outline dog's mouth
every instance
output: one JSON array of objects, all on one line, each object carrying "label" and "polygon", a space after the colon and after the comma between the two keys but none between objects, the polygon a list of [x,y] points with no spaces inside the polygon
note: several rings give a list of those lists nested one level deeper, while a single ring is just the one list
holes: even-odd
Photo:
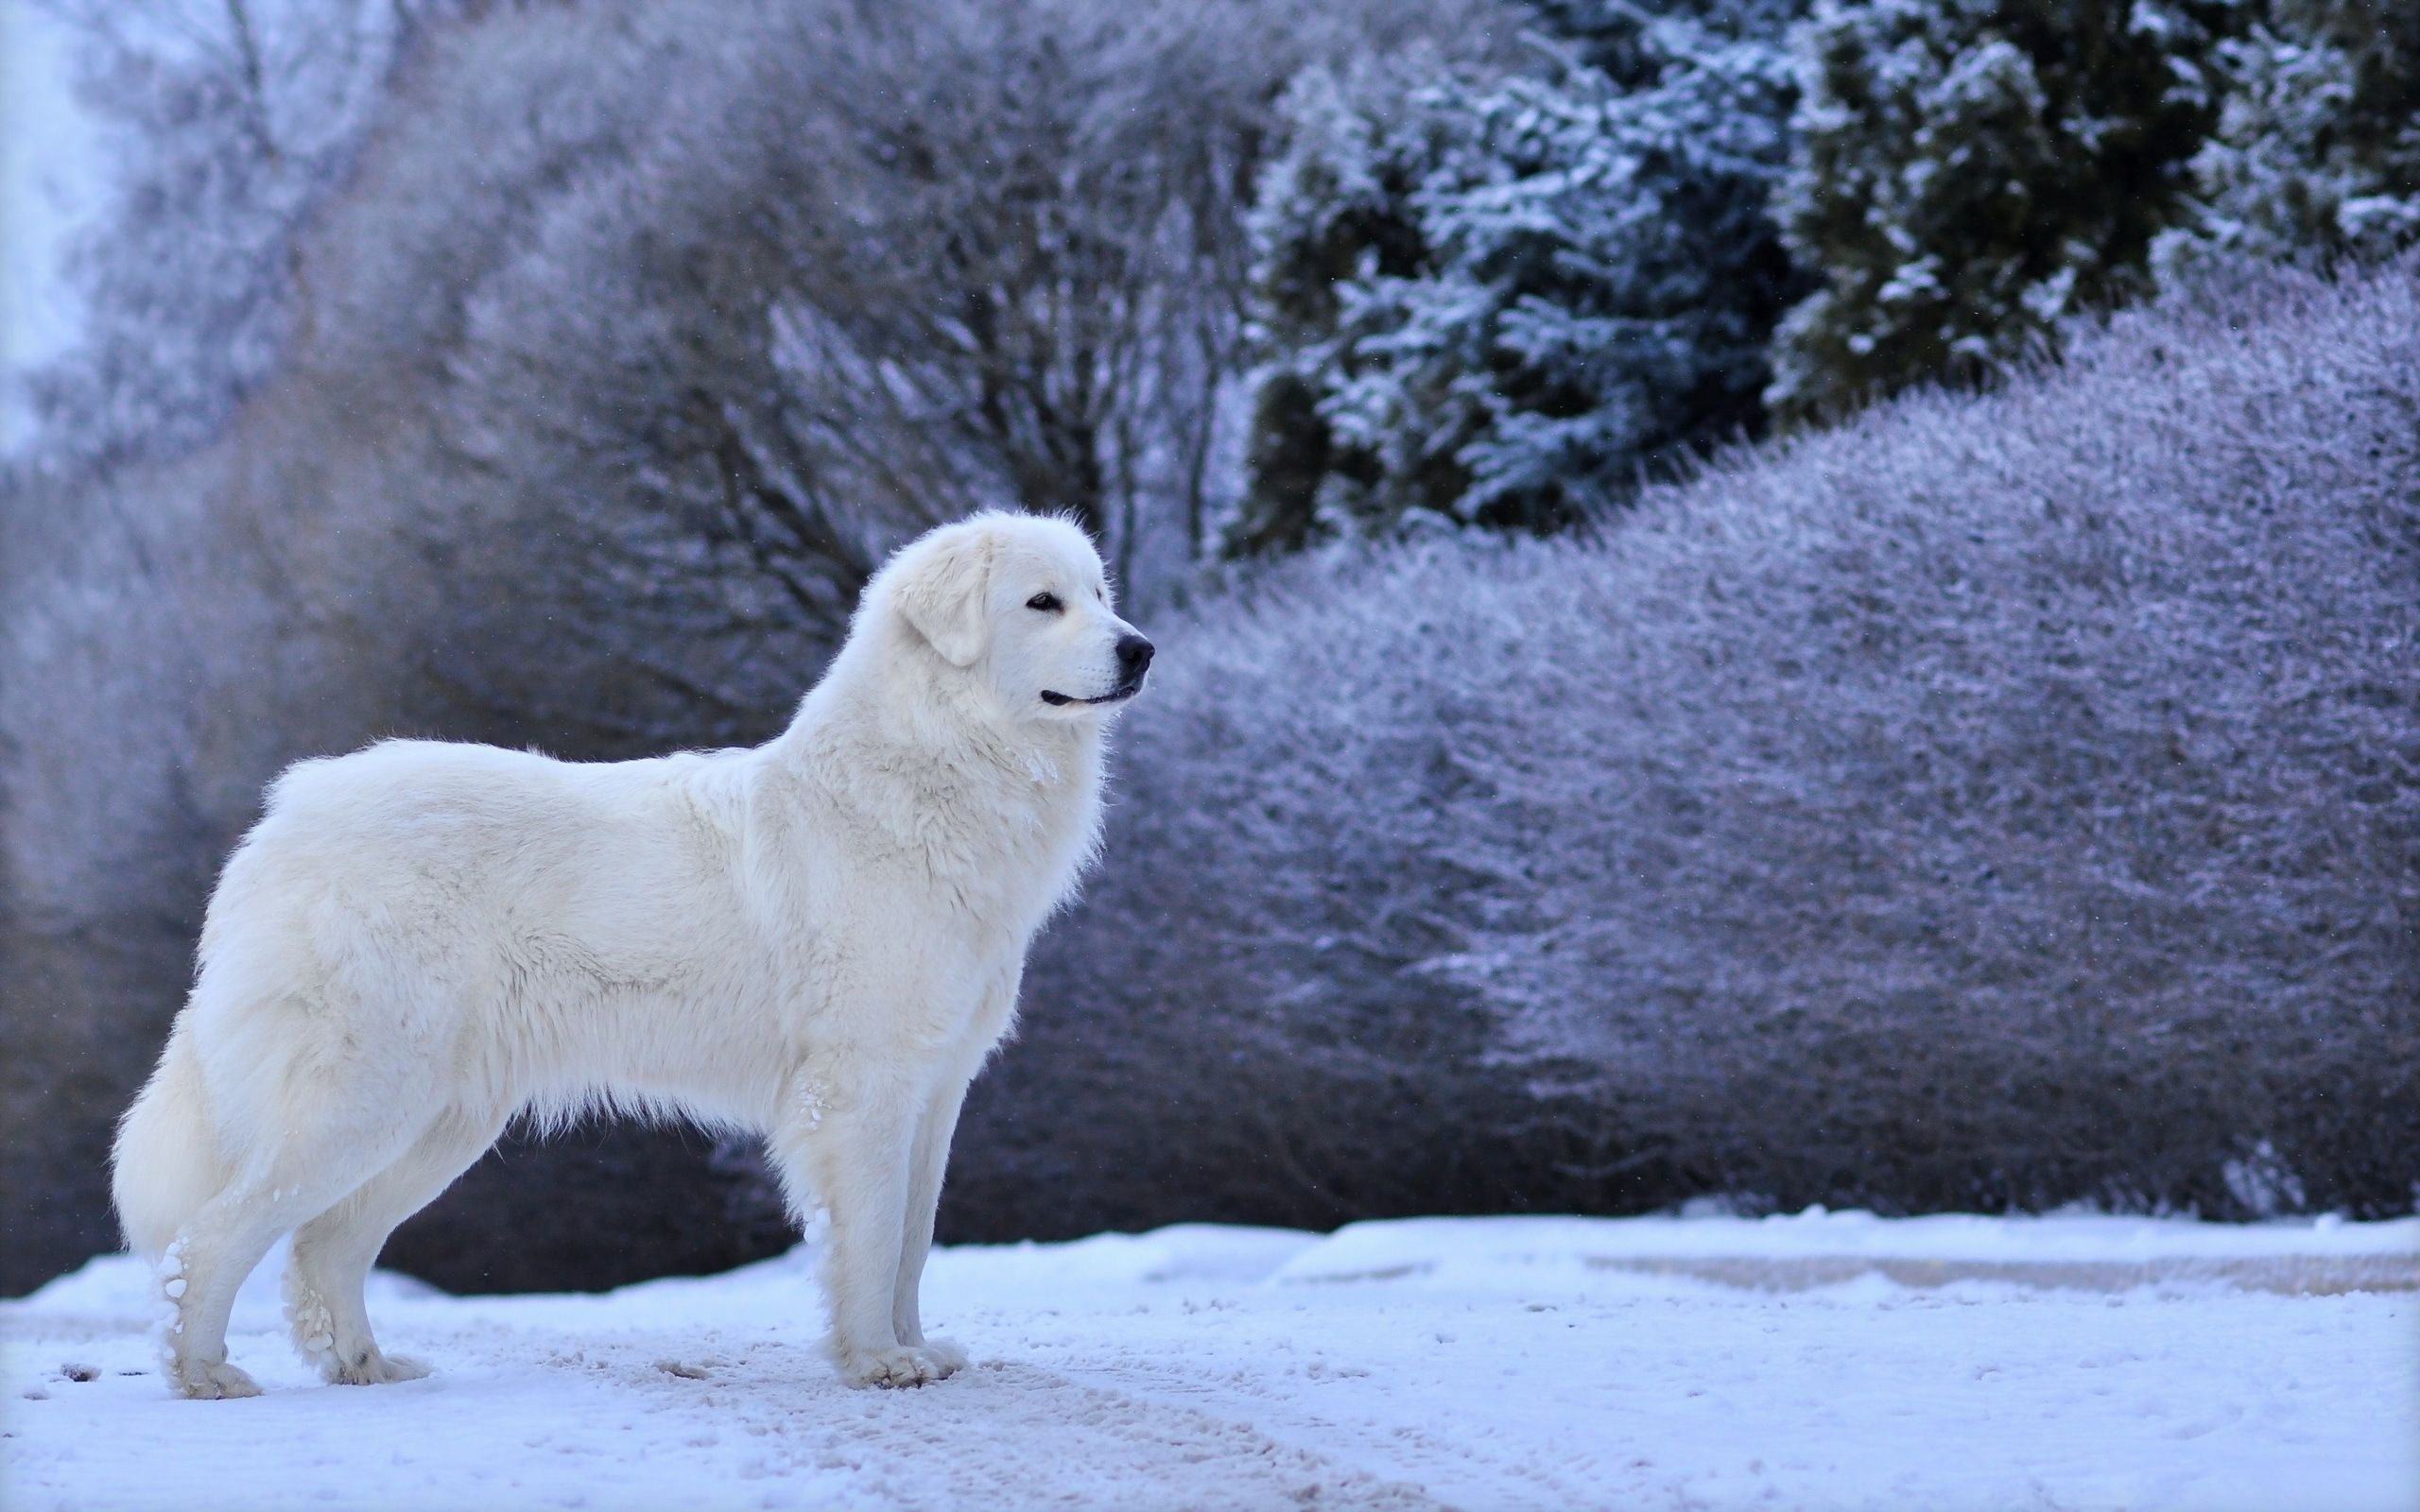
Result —
[{"label": "dog's mouth", "polygon": [[1130,699],[1141,691],[1143,679],[1139,678],[1122,684],[1108,694],[1095,697],[1081,698],[1046,689],[1039,695],[1044,702],[1054,707],[1074,706],[1100,707],[1114,705]]}]

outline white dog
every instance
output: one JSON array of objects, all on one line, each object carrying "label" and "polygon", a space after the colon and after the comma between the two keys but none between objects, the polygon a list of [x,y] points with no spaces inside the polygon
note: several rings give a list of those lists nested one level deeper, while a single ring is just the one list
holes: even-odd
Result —
[{"label": "white dog", "polygon": [[845,645],[785,732],[765,747],[582,765],[487,747],[401,741],[293,766],[270,789],[265,816],[229,860],[207,913],[196,986],[115,1143],[113,1196],[131,1248],[155,1260],[166,1303],[165,1366],[174,1390],[199,1398],[251,1396],[258,1387],[226,1360],[225,1331],[234,1290],[281,1233],[295,1233],[285,1292],[295,1343],[331,1383],[414,1379],[426,1367],[379,1350],[364,1311],[363,1278],[389,1232],[475,1162],[518,1112],[551,1120],[618,1105],[764,1132],[797,1212],[827,1208],[831,1356],[852,1383],[923,1384],[961,1367],[964,1352],[922,1332],[917,1297],[952,1135],[966,1087],[1011,1024],[1027,947],[1096,850],[1106,715],[1141,688],[1153,647],[1115,613],[1099,559],[1082,532],[1063,521],[992,513],[938,529],[898,552],[866,589]]}]

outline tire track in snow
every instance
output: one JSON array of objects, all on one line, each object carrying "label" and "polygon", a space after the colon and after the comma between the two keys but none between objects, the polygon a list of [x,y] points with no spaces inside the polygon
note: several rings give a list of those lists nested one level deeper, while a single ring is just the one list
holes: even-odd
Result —
[{"label": "tire track in snow", "polygon": [[1255,1431],[1298,1447],[1309,1440],[1326,1446],[1326,1457],[1380,1468],[1398,1484],[1414,1486],[1490,1485],[1489,1508],[1578,1507],[1600,1504],[1607,1489],[1595,1455],[1581,1455],[1566,1465],[1541,1459],[1522,1446],[1493,1444],[1485,1435],[1458,1434],[1434,1424],[1409,1423],[1367,1409],[1367,1401],[1331,1400],[1304,1390],[1305,1383],[1348,1383],[1386,1369],[1403,1383],[1425,1386],[1434,1395],[1451,1397],[1450,1368],[1337,1364],[1322,1348],[1301,1349],[1281,1332],[1262,1342],[1270,1352],[1265,1367],[1208,1371],[1175,1357],[1127,1357],[1085,1367],[1085,1379],[1109,1383],[1123,1394],[1172,1406],[1199,1402],[1203,1413],[1242,1412],[1260,1427]]},{"label": "tire track in snow", "polygon": [[616,1383],[674,1410],[712,1419],[757,1442],[741,1462],[743,1476],[848,1475],[868,1496],[900,1508],[1006,1504],[1057,1507],[1255,1508],[1292,1505],[1421,1512],[1443,1505],[1411,1486],[1386,1480],[1214,1413],[1016,1363],[982,1360],[948,1382],[911,1391],[859,1392],[838,1384],[818,1351],[785,1344],[640,1362],[647,1349],[633,1347],[612,1366]]}]

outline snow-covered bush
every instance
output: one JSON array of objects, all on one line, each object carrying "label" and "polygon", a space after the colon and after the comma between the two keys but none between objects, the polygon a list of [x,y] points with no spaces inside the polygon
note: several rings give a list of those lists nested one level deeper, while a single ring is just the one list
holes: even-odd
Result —
[{"label": "snow-covered bush", "polygon": [[2214,133],[2191,162],[2195,189],[2184,225],[2162,235],[2153,254],[2167,274],[2216,257],[2275,258],[2301,254],[2382,256],[2420,237],[2420,4],[2411,0],[2267,0],[2261,20],[2217,50],[2224,98]]},{"label": "snow-covered bush", "polygon": [[1624,28],[1585,31],[1600,68],[1568,59],[1547,77],[1472,77],[1415,55],[1304,75],[1282,104],[1288,146],[1264,172],[1252,221],[1253,317],[1265,361],[1255,375],[1251,489],[1227,541],[1239,556],[1293,548],[1314,537],[1385,532],[1410,517],[1543,530],[1571,524],[1583,508],[1717,441],[1757,428],[1771,327],[1798,289],[1764,205],[1784,161],[1790,86],[1784,52],[1770,41],[1676,16],[1649,17],[1623,8]]},{"label": "snow-covered bush", "polygon": [[2420,265],[2409,260],[2338,288],[2283,273],[2197,305],[2145,308],[2073,340],[2062,366],[1981,396],[1917,395],[1657,491],[1600,534],[1480,547],[1467,540],[1284,566],[1254,591],[1150,629],[1164,645],[1152,693],[1125,719],[1106,865],[1028,973],[1024,1036],[979,1086],[950,1197],[959,1231],[1086,1231],[1191,1215],[1308,1222],[1437,1209],[1633,1209],[1715,1192],[1906,1210],[2099,1201],[2240,1215],[2279,1203],[2375,1213],[2408,1208],[2420,1163]]},{"label": "snow-covered bush", "polygon": [[1789,313],[1778,336],[1770,403],[1786,418],[1834,415],[1917,382],[1973,379],[1996,372],[2077,310],[2101,308],[2143,293],[2152,237],[2177,223],[2190,181],[2187,165],[2211,127],[2221,87],[2212,49],[2238,13],[2225,0],[2131,0],[2126,5],[2039,0],[1828,0],[1796,34],[1803,90],[1795,123],[1797,144],[1777,208],[1793,252],[1825,280],[1824,288]]}]

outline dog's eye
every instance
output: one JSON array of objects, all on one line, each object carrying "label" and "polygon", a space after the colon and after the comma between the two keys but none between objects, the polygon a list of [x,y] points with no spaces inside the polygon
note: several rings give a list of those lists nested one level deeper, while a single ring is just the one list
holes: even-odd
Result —
[{"label": "dog's eye", "polygon": [[1027,601],[1027,608],[1036,610],[1046,612],[1057,612],[1064,607],[1057,596],[1046,592],[1038,593]]}]

